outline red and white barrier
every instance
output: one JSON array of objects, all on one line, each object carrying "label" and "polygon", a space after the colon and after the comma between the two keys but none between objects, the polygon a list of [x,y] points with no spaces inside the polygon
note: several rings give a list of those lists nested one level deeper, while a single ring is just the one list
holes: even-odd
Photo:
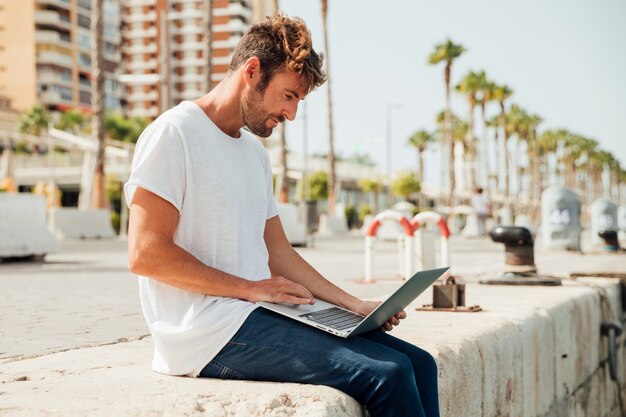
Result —
[{"label": "red and white barrier", "polygon": [[388,220],[395,221],[399,223],[403,229],[405,245],[404,246],[404,256],[399,257],[405,261],[400,264],[404,263],[404,268],[400,271],[406,279],[410,278],[414,273],[413,268],[414,249],[413,244],[413,228],[407,219],[400,213],[394,210],[386,210],[375,216],[374,221],[370,225],[367,231],[365,239],[365,269],[364,282],[372,282],[372,276],[373,254],[374,244],[377,232],[383,221]]},{"label": "red and white barrier", "polygon": [[415,234],[421,226],[428,223],[434,223],[438,225],[441,235],[440,243],[441,253],[441,267],[450,266],[450,260],[448,240],[450,233],[446,221],[438,213],[429,211],[427,212],[422,212],[415,215],[409,222]]}]

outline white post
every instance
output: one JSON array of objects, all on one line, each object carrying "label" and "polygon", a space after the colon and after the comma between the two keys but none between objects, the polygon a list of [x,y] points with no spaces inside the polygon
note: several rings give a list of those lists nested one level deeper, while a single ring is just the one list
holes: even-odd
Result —
[{"label": "white post", "polygon": [[441,265],[439,266],[445,267],[450,266],[450,257],[449,252],[448,241],[443,235],[441,238]]},{"label": "white post", "polygon": [[415,271],[414,268],[414,261],[413,263],[414,255],[414,237],[410,236],[405,236],[405,260],[404,279],[407,280],[412,276]]},{"label": "white post", "polygon": [[424,264],[424,257],[423,236],[420,227],[414,232],[414,245],[416,249],[416,256],[417,264],[415,265],[417,269],[421,270],[425,269]]},{"label": "white post", "polygon": [[398,269],[399,273],[401,276],[404,274],[405,266],[404,254],[405,250],[404,240],[404,236],[398,236],[397,240],[398,250]]},{"label": "white post", "polygon": [[375,237],[369,236],[365,236],[365,267],[364,282],[371,282],[372,280],[373,250]]}]

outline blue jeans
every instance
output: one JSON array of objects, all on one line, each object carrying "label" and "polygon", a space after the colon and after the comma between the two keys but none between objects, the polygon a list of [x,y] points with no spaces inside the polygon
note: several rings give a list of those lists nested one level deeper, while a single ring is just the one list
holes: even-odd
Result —
[{"label": "blue jeans", "polygon": [[372,417],[397,416],[439,417],[437,366],[432,356],[424,350],[378,330],[346,339],[335,336],[258,307],[248,318],[240,329],[222,350],[200,373],[200,377],[249,380],[306,383],[333,387],[353,397],[369,411]]}]

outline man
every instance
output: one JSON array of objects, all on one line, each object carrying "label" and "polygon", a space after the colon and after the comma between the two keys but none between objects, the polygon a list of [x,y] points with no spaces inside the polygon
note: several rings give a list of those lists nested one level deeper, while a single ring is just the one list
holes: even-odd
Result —
[{"label": "man", "polygon": [[[263,301],[299,304],[313,303],[314,296],[366,315],[379,304],[355,298],[326,280],[292,249],[285,237],[272,196],[272,177],[269,156],[259,141],[242,127],[261,137],[269,136],[278,123],[295,118],[299,101],[326,80],[322,68],[323,58],[312,49],[311,35],[302,20],[278,15],[253,26],[236,46],[227,77],[207,94],[194,102],[186,101],[168,111],[146,128],[138,142],[130,179],[124,188],[130,205],[129,246],[129,267],[139,278],[142,308],[155,343],[153,370],[166,374],[219,378],[295,382],[327,385],[342,390],[363,404],[373,416],[438,416],[437,367],[429,353],[377,330],[351,339],[342,339],[257,307],[254,302]],[[383,327],[390,331],[406,314],[401,311]]]},{"label": "man", "polygon": [[479,187],[475,187],[475,192],[471,199],[472,206],[477,217],[478,227],[478,235],[483,238],[487,236],[486,223],[487,217],[491,216],[491,202],[488,196],[483,193],[483,188]]}]

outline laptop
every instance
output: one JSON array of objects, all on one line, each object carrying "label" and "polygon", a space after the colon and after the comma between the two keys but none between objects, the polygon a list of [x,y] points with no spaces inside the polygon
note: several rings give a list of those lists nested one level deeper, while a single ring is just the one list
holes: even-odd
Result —
[{"label": "laptop", "polygon": [[439,278],[449,275],[449,267],[420,271],[415,274],[400,287],[389,297],[366,317],[330,303],[317,299],[313,305],[300,305],[264,302],[256,302],[259,306],[306,324],[344,338],[350,337],[379,328],[393,316],[401,310],[405,308],[420,294]]}]

